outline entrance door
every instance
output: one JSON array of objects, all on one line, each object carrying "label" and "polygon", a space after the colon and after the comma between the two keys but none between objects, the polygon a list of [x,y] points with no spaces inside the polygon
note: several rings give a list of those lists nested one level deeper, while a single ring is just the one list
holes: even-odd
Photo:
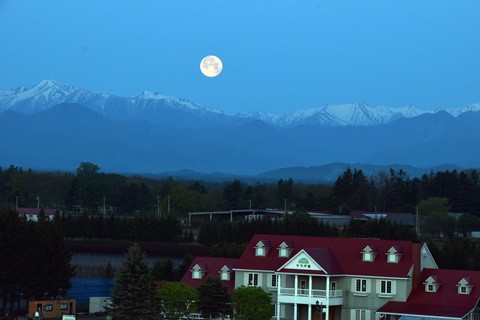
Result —
[{"label": "entrance door", "polygon": [[301,280],[300,283],[300,294],[305,295],[307,294],[306,285],[306,280]]},{"label": "entrance door", "polygon": [[331,282],[331,290],[336,290],[336,287],[337,283],[335,282]]}]

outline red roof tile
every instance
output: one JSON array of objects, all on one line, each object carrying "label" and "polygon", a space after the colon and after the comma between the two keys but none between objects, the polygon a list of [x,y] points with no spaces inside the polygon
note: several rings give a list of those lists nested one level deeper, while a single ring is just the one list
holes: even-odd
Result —
[{"label": "red roof tile", "polygon": [[[229,268],[235,266],[238,260],[238,259],[217,258],[205,257],[196,257],[193,261],[188,270],[183,276],[180,281],[196,289],[209,277],[213,277],[220,278],[219,273],[223,266],[227,265]],[[235,280],[235,275],[233,271],[231,274],[230,281],[226,281],[222,280],[223,285],[227,288],[227,293],[230,294],[234,290]],[[191,271],[196,264],[202,267],[202,269],[205,273],[202,279],[192,279],[192,273]]]},{"label": "red roof tile", "polygon": [[464,278],[470,278],[471,283],[475,284],[480,283],[480,271],[451,270],[441,269],[424,269],[421,275],[421,283],[423,283],[430,277],[438,280],[441,284],[436,292],[425,292],[425,285],[420,285],[417,290],[412,291],[406,303],[396,302],[390,302],[380,309],[379,312],[403,314],[412,314],[430,316],[439,316],[461,318],[474,308],[478,304],[480,297],[480,289],[475,286],[469,294],[459,294],[457,284]]},{"label": "red roof tile", "polygon": [[[34,208],[18,208],[17,211],[19,214],[23,214],[38,215],[42,209]],[[46,216],[56,215],[55,214],[57,210],[57,209],[43,209]]]},{"label": "red roof tile", "polygon": [[[401,277],[406,278],[413,264],[412,253],[412,242],[408,241],[401,241],[370,239],[340,238],[307,237],[301,236],[270,235],[255,235],[252,239],[240,258],[235,269],[254,270],[277,270],[302,249],[315,248],[321,248],[330,249],[337,262],[339,267],[343,272],[343,274],[356,275],[394,277]],[[259,257],[255,256],[255,246],[261,240],[266,240],[270,242],[272,247],[278,247],[282,242],[291,241],[295,243],[295,247],[289,258],[283,258],[278,256],[277,250],[269,250],[265,257]],[[361,251],[368,245],[375,245],[379,253],[374,262],[366,262],[362,261]],[[385,253],[394,246],[398,246],[402,249],[403,255],[399,263],[388,263]],[[339,270],[335,270],[337,275]]]}]

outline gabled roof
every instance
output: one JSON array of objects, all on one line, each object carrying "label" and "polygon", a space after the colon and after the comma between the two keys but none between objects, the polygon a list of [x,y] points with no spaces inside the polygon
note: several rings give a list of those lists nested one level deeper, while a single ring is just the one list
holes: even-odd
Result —
[{"label": "gabled roof", "polygon": [[402,248],[399,246],[392,246],[388,251],[388,253],[391,253],[396,254],[394,253],[402,254],[403,252]]},{"label": "gabled roof", "polygon": [[369,244],[361,251],[364,252],[378,253],[378,249],[375,244]]},{"label": "gabled roof", "polygon": [[[39,215],[42,209],[34,208],[18,208],[17,211],[19,214],[26,215],[24,214],[33,215]],[[52,216],[56,214],[57,209],[47,209],[49,208],[43,210],[46,216]]]},{"label": "gabled roof", "polygon": [[266,240],[259,240],[256,244],[255,242],[255,247],[257,247],[260,242],[265,248],[271,248],[271,246],[270,241]]},{"label": "gabled roof", "polygon": [[292,249],[294,248],[294,244],[293,241],[283,241],[283,242],[279,244],[278,248],[279,248],[283,245],[281,244],[285,244],[286,247]]},{"label": "gabled roof", "polygon": [[[273,235],[254,235],[249,244],[243,253],[236,265],[236,269],[251,270],[265,270],[276,271],[291,259],[288,257],[279,257],[277,252],[269,251],[265,256],[261,257],[256,256],[254,248],[260,240],[267,240],[271,243],[272,247],[278,247],[282,242],[291,241],[295,243],[295,247],[292,252],[292,256],[294,256],[303,249],[329,249],[344,274],[354,275],[396,277],[407,278],[409,272],[413,265],[412,252],[412,242],[408,241],[401,241],[370,239],[340,238],[309,237],[301,236]],[[372,262],[363,262],[361,251],[368,245],[375,245],[379,253],[385,253],[394,246],[402,248],[403,254],[403,258],[396,264],[388,263],[385,255],[382,255]]]},{"label": "gabled roof", "polygon": [[336,274],[343,274],[343,271],[331,249],[327,248],[308,248],[303,250],[308,253],[326,272],[326,273],[331,275]]},{"label": "gabled roof", "polygon": [[385,313],[412,315],[436,316],[440,317],[463,318],[466,314],[477,306],[480,298],[480,288],[473,287],[469,295],[459,294],[457,285],[463,278],[470,277],[471,281],[479,282],[480,278],[480,271],[451,270],[439,269],[424,269],[421,275],[421,282],[425,283],[427,279],[431,278],[441,280],[442,284],[436,292],[425,292],[425,286],[420,286],[410,294],[407,302],[389,302],[384,306],[378,310],[378,312]]},{"label": "gabled roof", "polygon": [[[228,266],[232,270],[237,263],[238,259],[217,258],[205,257],[196,257],[191,264],[187,272],[183,276],[180,281],[196,289],[209,277],[221,278],[219,273],[224,266]],[[235,278],[234,273],[231,273],[230,280],[228,281],[222,280],[223,285],[227,288],[227,293],[229,294],[233,291],[235,282]],[[202,269],[205,273],[202,279],[192,279],[192,269],[197,265],[202,266]]]}]

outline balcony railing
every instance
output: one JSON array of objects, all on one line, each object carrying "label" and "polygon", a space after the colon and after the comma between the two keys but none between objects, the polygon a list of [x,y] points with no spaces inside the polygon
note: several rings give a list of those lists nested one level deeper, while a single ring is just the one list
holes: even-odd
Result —
[{"label": "balcony railing", "polygon": [[[327,296],[327,290],[322,290],[312,289],[311,292],[311,296],[308,289],[297,289],[297,296],[305,297],[326,298]],[[295,289],[293,288],[281,288],[279,292],[279,295],[288,296],[295,296]],[[330,290],[329,293],[329,298],[339,298],[343,297],[343,290]]]}]

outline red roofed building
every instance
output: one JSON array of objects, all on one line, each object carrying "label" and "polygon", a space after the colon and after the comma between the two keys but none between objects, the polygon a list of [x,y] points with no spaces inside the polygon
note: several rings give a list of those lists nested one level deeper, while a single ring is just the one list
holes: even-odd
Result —
[{"label": "red roofed building", "polygon": [[24,217],[27,221],[38,221],[38,217],[42,209],[45,214],[45,218],[48,220],[53,220],[57,211],[59,210],[55,209],[49,209],[29,208],[18,208],[17,211],[20,216],[20,217]]},{"label": "red roofed building", "polygon": [[[275,320],[372,320],[377,319],[395,320],[454,319],[479,320],[478,303],[480,296],[480,289],[474,286],[480,285],[480,272],[439,270],[426,244],[421,242],[368,239],[336,238],[271,235],[255,235],[239,259],[234,261],[231,271],[229,292],[235,288],[243,286],[258,286],[271,293],[275,308]],[[197,258],[181,281],[196,287],[212,272],[217,277],[223,265],[227,265],[229,259]]]},{"label": "red roofed building", "polygon": [[235,283],[235,275],[233,271],[238,259],[217,258],[203,257],[196,257],[190,266],[188,271],[183,276],[181,280],[182,282],[191,286],[196,289],[209,277],[215,277],[220,279],[225,287],[227,287],[227,294],[229,294],[233,291]]},{"label": "red roofed building", "polygon": [[414,317],[428,317],[456,319],[479,320],[479,314],[478,305],[480,297],[480,277],[480,272],[476,271],[453,270],[431,269],[424,269],[422,273],[419,287],[411,293],[406,302],[389,302],[376,312],[387,320],[396,319],[407,316]]}]

